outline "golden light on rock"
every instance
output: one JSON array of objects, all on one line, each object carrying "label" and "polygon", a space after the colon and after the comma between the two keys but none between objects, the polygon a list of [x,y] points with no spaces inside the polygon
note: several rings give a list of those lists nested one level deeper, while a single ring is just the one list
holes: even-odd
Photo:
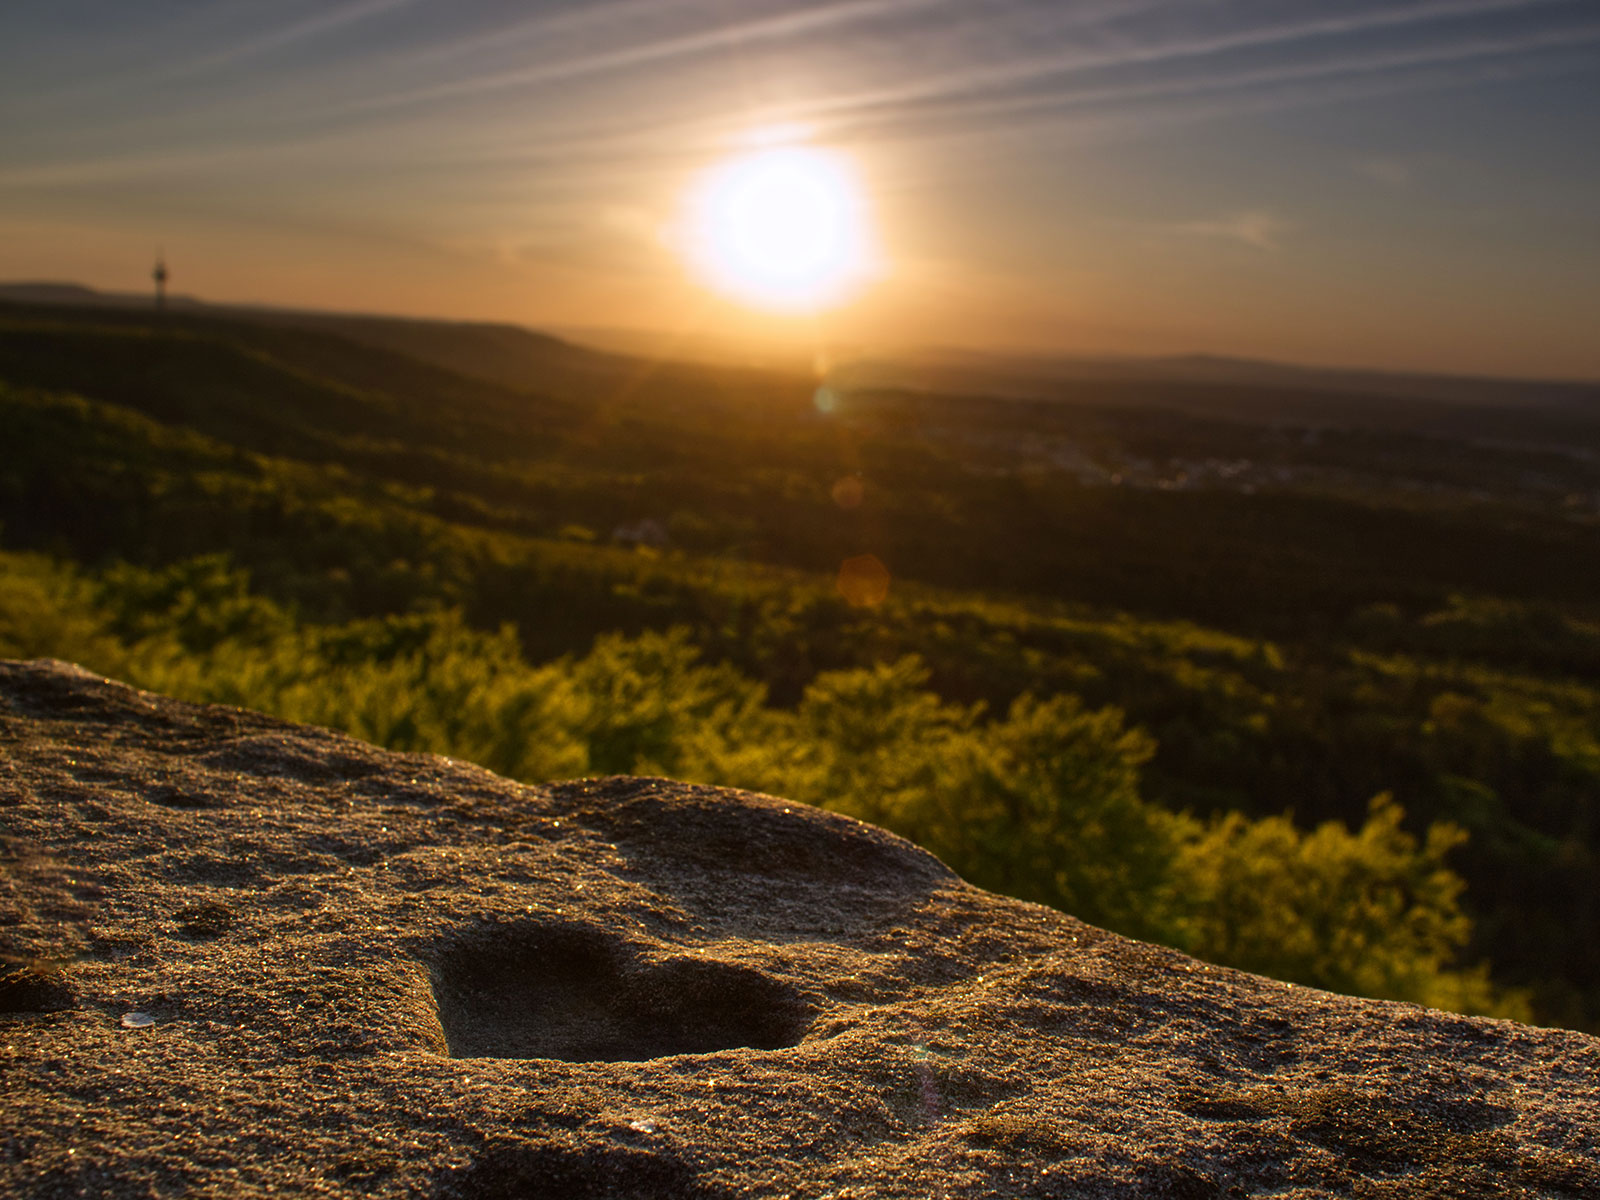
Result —
[{"label": "golden light on rock", "polygon": [[875,607],[887,600],[891,579],[890,572],[878,558],[870,553],[846,558],[840,566],[836,581],[836,590],[850,605],[857,607]]}]

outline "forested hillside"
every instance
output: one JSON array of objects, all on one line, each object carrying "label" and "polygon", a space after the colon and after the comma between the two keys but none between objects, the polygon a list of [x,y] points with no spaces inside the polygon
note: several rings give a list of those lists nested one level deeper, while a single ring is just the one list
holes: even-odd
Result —
[{"label": "forested hillside", "polygon": [[549,390],[510,386],[500,358],[478,376],[447,325],[381,337],[275,321],[15,306],[0,309],[0,545],[0,655],[57,655],[175,695],[247,705],[345,729],[388,746],[446,752],[528,780],[635,771],[758,788],[882,822],[922,842],[971,880],[1231,964],[1326,987],[1593,1028],[1600,1024],[1600,704],[1598,421],[1584,409],[1543,412],[1519,444],[1364,427],[1333,402],[1316,427],[1240,418],[1187,392],[1169,406],[1087,391],[1053,404],[860,390],[774,375],[589,356],[553,342]]}]

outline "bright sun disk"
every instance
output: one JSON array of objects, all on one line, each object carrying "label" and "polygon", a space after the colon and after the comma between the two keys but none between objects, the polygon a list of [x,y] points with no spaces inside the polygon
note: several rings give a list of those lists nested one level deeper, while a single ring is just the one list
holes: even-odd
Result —
[{"label": "bright sun disk", "polygon": [[688,224],[690,258],[712,286],[753,306],[782,310],[820,309],[841,300],[867,275],[870,259],[861,191],[847,163],[840,156],[812,147],[788,145],[763,149],[726,161],[708,172],[690,197]]}]

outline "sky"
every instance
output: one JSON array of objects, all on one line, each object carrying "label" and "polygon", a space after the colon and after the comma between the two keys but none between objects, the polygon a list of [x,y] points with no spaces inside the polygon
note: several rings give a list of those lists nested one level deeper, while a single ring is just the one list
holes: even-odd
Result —
[{"label": "sky", "polygon": [[[740,344],[879,351],[918,347],[1113,355],[1222,354],[1310,363],[1557,378],[1600,378],[1600,0],[640,0],[7,0],[0,8],[0,279],[71,281],[124,292],[147,288],[156,253],[166,256],[174,291],[213,300],[519,322],[537,327],[653,331]],[[872,243],[871,263],[844,300],[810,311],[765,314],[715,290],[684,250],[685,202],[708,172],[773,138],[814,147],[849,167]]]}]

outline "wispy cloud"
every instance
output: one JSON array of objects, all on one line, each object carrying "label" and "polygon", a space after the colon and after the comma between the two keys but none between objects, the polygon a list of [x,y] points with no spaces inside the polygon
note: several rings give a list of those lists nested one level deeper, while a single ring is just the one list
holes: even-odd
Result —
[{"label": "wispy cloud", "polygon": [[[318,8],[297,4],[280,21],[260,27],[260,7],[230,9],[258,23],[250,33],[226,29],[217,9],[169,27],[181,50],[152,59],[141,98],[135,78],[119,78],[114,89],[85,82],[106,109],[79,136],[122,151],[127,131],[173,144],[209,129],[270,138],[344,127],[357,133],[442,118],[527,144],[569,141],[602,128],[795,120],[832,132],[920,138],[1058,121],[1161,119],[1163,107],[1188,117],[1391,90],[1407,72],[1423,87],[1441,86],[1452,65],[1470,82],[1478,64],[1498,60],[1525,72],[1600,40],[1595,0],[1350,0],[1334,8],[1304,0],[1207,2],[1175,0],[833,0],[815,5],[783,0],[597,0],[512,9],[475,0],[452,0],[449,12],[420,0],[347,0]],[[175,77],[188,81],[182,93],[154,86]],[[638,141],[619,134],[612,144],[633,154]]]},{"label": "wispy cloud", "polygon": [[234,65],[244,60],[269,54],[321,38],[355,25],[419,4],[423,0],[351,0],[347,2],[328,5],[314,15],[224,47],[214,52],[187,60],[180,67],[187,73],[199,73]]},{"label": "wispy cloud", "polygon": [[1260,251],[1275,252],[1281,249],[1284,235],[1294,227],[1292,223],[1269,211],[1252,209],[1220,218],[1173,223],[1158,227],[1163,232],[1179,236],[1221,240],[1240,244]]},{"label": "wispy cloud", "polygon": [[[1269,0],[836,0],[595,0],[515,6],[484,0],[349,0],[319,6],[299,0],[291,5],[234,4],[166,18],[176,52],[151,59],[142,91],[133,77],[99,87],[100,99],[59,110],[73,121],[65,134],[42,119],[0,130],[0,183],[18,187],[80,186],[161,169],[231,170],[238,160],[324,157],[330,175],[389,153],[421,170],[475,172],[485,190],[536,178],[543,195],[660,171],[724,150],[741,127],[794,121],[830,138],[876,144],[938,140],[1003,149],[1047,130],[1082,141],[1123,138],[1184,123],[1553,72],[1594,63],[1600,28],[1595,0]],[[1276,242],[1283,230],[1234,221],[1233,240],[1258,245]],[[6,51],[0,46],[0,103],[7,102]]]},{"label": "wispy cloud", "polygon": [[[1141,66],[1162,66],[1243,51],[1293,47],[1397,30],[1571,4],[1571,0],[1437,0],[1284,21],[1219,22],[1216,9],[1194,8],[1209,18],[1171,32],[1170,20],[1145,29],[1137,19],[1152,12],[1171,18],[1175,7],[1169,2],[1035,6],[1016,3],[985,6],[979,11],[944,0],[853,0],[814,7],[779,11],[756,18],[710,25],[675,36],[632,40],[586,55],[550,54],[517,69],[468,76],[374,98],[375,105],[422,102],[450,96],[518,88],[692,57],[715,51],[808,40],[846,26],[899,17],[924,17],[895,54],[902,82],[858,95],[853,103],[889,103],[1019,88],[1036,81]],[[907,44],[925,52],[943,47],[941,55],[964,65],[928,61],[925,53],[906,54]],[[1535,49],[1543,42],[1538,36],[1508,41],[1504,52],[1514,52],[1518,40]],[[1558,39],[1572,35],[1565,25],[1550,34]]]},{"label": "wispy cloud", "polygon": [[[949,0],[850,0],[846,2],[805,7],[740,21],[714,24],[675,35],[633,41],[587,53],[544,53],[527,65],[497,72],[475,73],[423,86],[375,95],[364,102],[361,107],[382,108],[537,86],[647,66],[661,66],[676,60],[764,43],[783,44],[847,26],[940,7]],[[548,38],[555,29],[535,24],[534,29]],[[518,39],[527,39],[528,29],[522,29]]]},{"label": "wispy cloud", "polygon": [[[1195,70],[1184,61],[1221,55],[1229,51],[1299,42],[1550,4],[1552,0],[1483,0],[1477,3],[1412,5],[1400,12],[1369,13],[1363,18],[1322,19],[1151,44],[1123,44],[1108,50],[1063,49],[1008,62],[983,64],[964,71],[913,76],[892,85],[827,96],[794,108],[797,116],[814,121],[829,117],[839,126],[867,123],[945,124],[1006,123],[1020,117],[1113,109],[1153,101],[1183,102],[1198,97],[1271,88],[1289,100],[1296,86],[1362,78],[1574,49],[1600,41],[1600,19],[1511,34],[1448,29],[1420,44],[1406,47],[1343,43],[1319,48],[1312,58]],[[1185,64],[1179,73],[1148,74],[1090,82],[1124,67],[1171,67]]]},{"label": "wispy cloud", "polygon": [[1391,188],[1408,189],[1417,181],[1418,169],[1415,161],[1389,156],[1377,156],[1360,159],[1352,164],[1352,168],[1356,173]]}]

